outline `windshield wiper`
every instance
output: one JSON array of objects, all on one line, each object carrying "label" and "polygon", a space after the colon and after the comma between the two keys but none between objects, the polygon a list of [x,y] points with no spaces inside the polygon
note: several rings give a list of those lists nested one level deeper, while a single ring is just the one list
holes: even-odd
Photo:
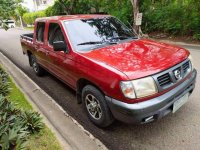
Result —
[{"label": "windshield wiper", "polygon": [[92,45],[105,43],[101,41],[88,41],[90,42],[85,42],[77,44],[78,45]]},{"label": "windshield wiper", "polygon": [[130,39],[137,39],[137,37],[127,36],[119,36],[115,37],[109,38],[109,40],[113,40],[117,39],[121,40]]}]

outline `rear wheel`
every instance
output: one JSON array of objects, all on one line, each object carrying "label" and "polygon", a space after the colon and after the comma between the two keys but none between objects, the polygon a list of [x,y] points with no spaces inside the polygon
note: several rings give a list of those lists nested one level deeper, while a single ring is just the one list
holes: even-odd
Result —
[{"label": "rear wheel", "polygon": [[84,107],[88,115],[88,116],[92,122],[96,125],[100,127],[106,127],[112,124],[114,120],[114,119],[111,112],[110,113],[109,107],[108,107],[103,94],[96,88],[94,86],[88,85],[84,87],[82,91],[82,99],[84,103]]},{"label": "rear wheel", "polygon": [[45,71],[37,62],[36,57],[33,55],[31,55],[30,58],[31,66],[32,66],[34,71],[36,74],[36,75],[40,76],[44,75]]}]

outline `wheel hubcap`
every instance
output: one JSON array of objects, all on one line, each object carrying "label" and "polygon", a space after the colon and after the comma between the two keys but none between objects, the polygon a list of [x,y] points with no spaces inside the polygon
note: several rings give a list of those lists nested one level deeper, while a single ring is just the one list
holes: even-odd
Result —
[{"label": "wheel hubcap", "polygon": [[85,97],[85,101],[86,107],[89,113],[94,119],[99,120],[102,116],[102,110],[99,102],[93,95],[89,94]]},{"label": "wheel hubcap", "polygon": [[33,57],[32,62],[33,68],[35,72],[38,72],[38,66],[35,60],[34,59]]}]

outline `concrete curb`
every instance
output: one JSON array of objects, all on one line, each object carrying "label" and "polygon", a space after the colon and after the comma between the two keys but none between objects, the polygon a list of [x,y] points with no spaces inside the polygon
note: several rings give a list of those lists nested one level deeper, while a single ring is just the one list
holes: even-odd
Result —
[{"label": "concrete curb", "polygon": [[23,72],[6,57],[0,52],[0,62],[5,68],[15,81],[17,85],[23,92],[27,98],[30,102],[44,117],[48,127],[52,129],[52,130],[55,134],[60,142],[63,148],[69,150],[69,149],[82,150],[93,150],[108,149],[103,144],[90,133],[87,131],[75,120],[64,111],[61,106],[60,106],[44,91],[34,82]]}]

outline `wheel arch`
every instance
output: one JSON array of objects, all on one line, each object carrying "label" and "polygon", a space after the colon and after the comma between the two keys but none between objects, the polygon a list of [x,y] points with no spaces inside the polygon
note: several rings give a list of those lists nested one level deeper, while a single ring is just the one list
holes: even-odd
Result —
[{"label": "wheel arch", "polygon": [[29,61],[29,64],[32,68],[31,58],[30,60],[32,53],[30,50],[27,50],[27,53]]},{"label": "wheel arch", "polygon": [[103,95],[105,95],[102,89],[94,83],[84,78],[80,78],[77,82],[76,87],[76,93],[77,101],[79,104],[82,103],[82,97],[81,99],[82,89],[87,85],[91,85],[98,89]]}]

